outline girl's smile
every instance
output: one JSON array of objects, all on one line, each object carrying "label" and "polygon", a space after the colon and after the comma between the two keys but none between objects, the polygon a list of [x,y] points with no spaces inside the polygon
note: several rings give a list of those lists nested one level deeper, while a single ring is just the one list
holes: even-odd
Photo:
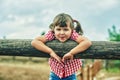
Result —
[{"label": "girl's smile", "polygon": [[66,41],[66,37],[64,36],[65,37],[61,37],[58,39],[62,42]]}]

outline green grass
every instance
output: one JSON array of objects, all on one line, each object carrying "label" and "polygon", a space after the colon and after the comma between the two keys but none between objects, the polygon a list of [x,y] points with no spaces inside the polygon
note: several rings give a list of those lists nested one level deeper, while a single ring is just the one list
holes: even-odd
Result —
[{"label": "green grass", "polygon": [[120,68],[115,68],[117,67],[113,68],[109,68],[107,72],[110,73],[120,73]]}]

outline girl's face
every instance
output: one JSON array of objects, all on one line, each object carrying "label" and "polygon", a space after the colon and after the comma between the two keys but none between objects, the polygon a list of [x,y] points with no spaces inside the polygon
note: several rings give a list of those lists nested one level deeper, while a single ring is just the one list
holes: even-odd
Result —
[{"label": "girl's face", "polygon": [[72,31],[71,26],[70,28],[70,23],[69,22],[65,23],[68,25],[64,27],[61,27],[58,25],[59,26],[55,26],[54,31],[56,39],[57,39],[61,42],[64,42],[70,38]]}]

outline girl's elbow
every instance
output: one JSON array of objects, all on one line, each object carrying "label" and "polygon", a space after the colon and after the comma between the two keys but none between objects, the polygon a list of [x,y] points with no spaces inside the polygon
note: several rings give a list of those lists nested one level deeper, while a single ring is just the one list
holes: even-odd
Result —
[{"label": "girl's elbow", "polygon": [[36,42],[34,39],[32,42],[31,40],[31,45],[34,46],[35,46]]},{"label": "girl's elbow", "polygon": [[31,45],[33,46],[34,45],[34,41],[31,41]]},{"label": "girl's elbow", "polygon": [[91,47],[92,43],[91,41],[87,41],[89,47],[90,45]]}]

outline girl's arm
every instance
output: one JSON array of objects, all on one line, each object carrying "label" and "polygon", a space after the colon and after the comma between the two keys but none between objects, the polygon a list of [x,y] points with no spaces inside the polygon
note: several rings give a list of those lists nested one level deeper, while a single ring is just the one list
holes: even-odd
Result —
[{"label": "girl's arm", "polygon": [[70,53],[69,51],[68,53],[64,55],[62,60],[65,61],[63,60],[71,59],[72,60],[74,55],[78,53],[82,52],[89,48],[92,44],[92,42],[90,40],[83,36],[79,35],[77,39],[75,41],[79,44],[71,50],[70,49]]},{"label": "girl's arm", "polygon": [[74,55],[78,53],[82,52],[89,48],[92,44],[92,43],[89,39],[85,37],[80,35],[79,37],[78,35],[78,37],[75,41],[79,44],[69,52],[73,55]]},{"label": "girl's arm", "polygon": [[42,36],[38,37],[33,40],[32,39],[31,45],[37,49],[43,52],[48,53],[51,57],[55,58],[58,62],[61,62],[61,58],[55,54],[55,53],[52,49],[45,45],[45,42],[47,42],[47,38],[46,40],[45,36]]}]

